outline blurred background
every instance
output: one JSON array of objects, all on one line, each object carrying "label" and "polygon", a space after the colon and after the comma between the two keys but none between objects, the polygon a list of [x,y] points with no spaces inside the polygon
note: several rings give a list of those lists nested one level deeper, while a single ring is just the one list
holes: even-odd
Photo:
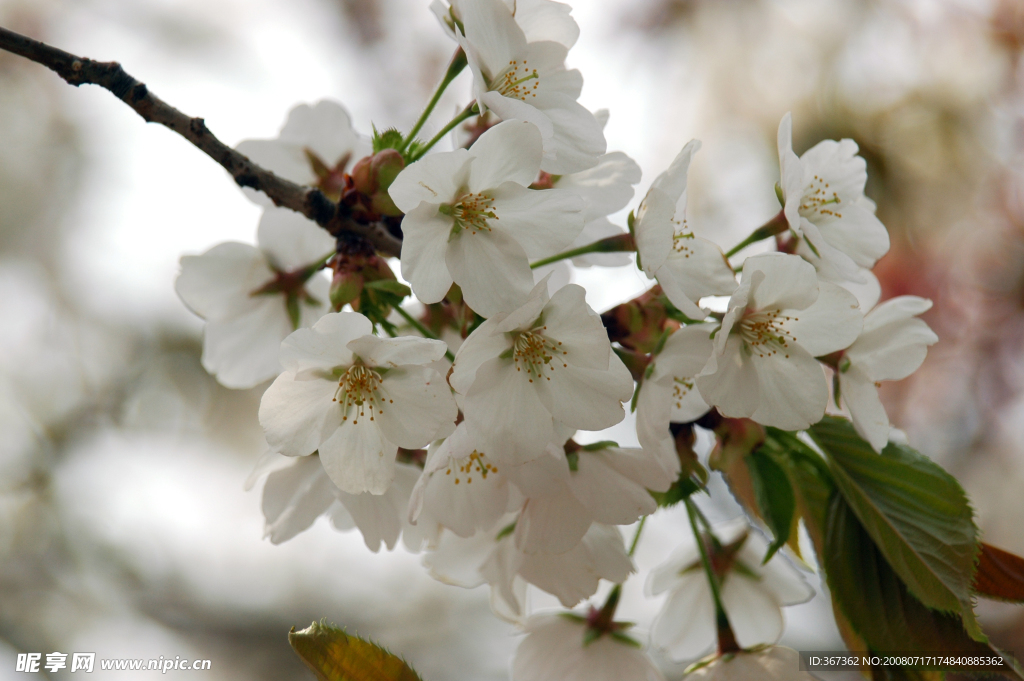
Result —
[{"label": "blurred background", "polygon": [[[313,679],[287,645],[286,632],[321,617],[390,646],[428,679],[506,679],[516,630],[489,614],[486,589],[468,591],[435,583],[405,549],[372,555],[357,534],[333,532],[324,521],[280,547],[263,540],[258,490],[246,493],[241,485],[265,447],[256,417],[261,390],[231,391],[218,386],[200,367],[201,327],[172,291],[178,258],[226,240],[252,241],[259,214],[223,170],[170,131],[145,123],[103,89],[70,87],[40,66],[0,52],[0,679],[13,678],[17,652],[96,652],[99,658],[211,658],[207,679]],[[986,542],[1024,554],[1024,147],[1023,0],[582,0],[573,12],[583,32],[569,59],[586,77],[582,102],[591,109],[610,108],[609,149],[626,151],[645,169],[639,195],[691,137],[705,143],[691,170],[690,221],[728,248],[777,212],[775,131],[782,114],[792,110],[797,153],[825,138],[853,137],[869,165],[868,193],[892,236],[892,250],[876,267],[885,297],[914,293],[936,301],[926,318],[941,338],[917,375],[882,389],[892,419],[918,448],[956,475],[970,494]],[[0,0],[0,24],[84,56],[120,62],[159,96],[206,123],[225,142],[274,137],[294,104],[333,97],[351,110],[357,129],[411,126],[454,48],[420,0]],[[642,597],[643,576],[687,535],[682,515],[667,511],[654,518],[636,557],[641,574],[629,580],[620,616],[648,627],[659,603]],[[825,595],[788,611],[787,644],[799,649],[841,649]],[[575,272],[598,311],[633,297],[647,286],[634,267]],[[981,602],[981,619],[996,644],[1024,655],[1024,609]],[[465,73],[442,102],[430,126],[435,130],[468,99]],[[737,512],[722,493],[711,513],[724,518]],[[614,430],[621,443],[633,444],[628,423]],[[672,679],[682,670],[659,659]]]}]

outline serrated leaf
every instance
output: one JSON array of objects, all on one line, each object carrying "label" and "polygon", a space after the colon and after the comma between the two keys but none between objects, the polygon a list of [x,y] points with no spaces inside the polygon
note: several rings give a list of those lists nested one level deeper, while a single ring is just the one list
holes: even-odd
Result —
[{"label": "serrated leaf", "polygon": [[[1018,680],[1024,680],[1021,669],[1012,658],[1003,654],[985,641],[977,640],[967,633],[958,615],[928,608],[911,594],[860,521],[858,516],[842,494],[835,494],[830,505],[825,529],[823,562],[834,601],[856,634],[875,653],[931,653],[942,652],[954,655],[986,656],[1001,655],[1006,662],[998,671]],[[992,665],[983,670],[993,673]]]},{"label": "serrated leaf", "polygon": [[320,681],[421,681],[419,676],[400,658],[380,647],[358,637],[349,635],[337,628],[314,622],[310,627],[298,632],[293,629],[288,636],[289,643],[306,665],[310,667]]},{"label": "serrated leaf", "polygon": [[889,444],[880,455],[858,436],[850,423],[844,419],[829,417],[809,429],[810,435],[827,455],[830,469],[838,489],[888,562],[913,595],[927,607],[960,615],[968,632],[979,640],[985,640],[972,609],[971,590],[978,548],[977,531],[965,493],[955,479],[927,458],[908,447]]},{"label": "serrated leaf", "polygon": [[407,286],[393,279],[380,279],[364,283],[364,287],[378,291],[382,291],[393,294],[402,298],[409,296],[412,290]]},{"label": "serrated leaf", "polygon": [[753,452],[746,459],[755,498],[760,515],[775,536],[764,558],[765,563],[780,549],[787,543],[792,529],[796,506],[795,496],[787,474],[781,466],[762,448]]},{"label": "serrated leaf", "polygon": [[973,587],[974,592],[982,597],[1024,604],[1024,558],[989,545],[981,543],[981,551]]}]

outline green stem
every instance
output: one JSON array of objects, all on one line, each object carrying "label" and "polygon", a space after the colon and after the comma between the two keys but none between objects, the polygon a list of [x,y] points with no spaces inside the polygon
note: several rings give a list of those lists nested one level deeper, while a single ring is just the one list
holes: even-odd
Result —
[{"label": "green stem", "polygon": [[633,556],[638,545],[639,540],[647,518],[649,516],[643,516],[640,520],[629,549],[628,552],[628,556],[632,557]]},{"label": "green stem", "polygon": [[468,62],[464,51],[460,46],[455,53],[442,80],[438,86],[435,92],[417,121],[398,149],[399,152],[404,152],[420,130],[427,120],[447,87],[461,72],[466,66]]},{"label": "green stem", "polygon": [[[741,651],[737,643],[727,615],[725,611],[721,594],[721,587],[714,572],[704,539],[697,525],[697,516],[704,517],[691,499],[684,499],[688,513],[691,528],[700,553],[703,568],[709,584],[716,610],[716,621],[718,633],[719,654]],[[709,529],[709,534],[713,536]]]},{"label": "green stem", "polygon": [[606,252],[631,252],[636,250],[635,240],[632,235],[627,233],[608,237],[584,246],[573,249],[536,261],[530,265],[532,270],[549,264],[589,253]]},{"label": "green stem", "polygon": [[417,150],[416,156],[410,156],[409,161],[411,163],[419,159],[431,148],[454,128],[458,125],[480,111],[474,101],[457,115],[447,124],[430,140]]},{"label": "green stem", "polygon": [[[441,340],[420,322],[413,317],[410,313],[400,306],[392,308],[427,339]],[[454,356],[450,350],[446,350],[445,355],[450,361],[454,361]]]},{"label": "green stem", "polygon": [[730,258],[737,253],[752,244],[774,236],[783,232],[789,228],[785,215],[784,210],[780,210],[780,212],[762,226],[756,229],[746,238],[726,253],[725,257]]}]

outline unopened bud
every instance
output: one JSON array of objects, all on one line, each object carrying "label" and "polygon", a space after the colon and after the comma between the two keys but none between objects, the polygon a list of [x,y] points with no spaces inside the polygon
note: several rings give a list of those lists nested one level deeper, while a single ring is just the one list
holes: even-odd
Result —
[{"label": "unopened bud", "polygon": [[361,159],[354,165],[350,175],[352,179],[354,188],[360,193],[370,197],[376,190],[376,184],[374,180],[374,174],[372,166],[373,158],[369,156]]},{"label": "unopened bud", "polygon": [[330,290],[330,298],[333,311],[339,311],[345,305],[357,300],[363,290],[364,278],[361,272],[348,270],[337,270],[334,275]]}]

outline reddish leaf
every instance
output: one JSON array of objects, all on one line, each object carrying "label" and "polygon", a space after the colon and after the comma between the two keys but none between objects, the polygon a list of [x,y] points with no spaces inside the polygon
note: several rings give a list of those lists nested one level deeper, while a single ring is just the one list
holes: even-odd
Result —
[{"label": "reddish leaf", "polygon": [[1024,558],[983,543],[973,587],[975,594],[988,598],[1014,602],[1024,602]]}]

